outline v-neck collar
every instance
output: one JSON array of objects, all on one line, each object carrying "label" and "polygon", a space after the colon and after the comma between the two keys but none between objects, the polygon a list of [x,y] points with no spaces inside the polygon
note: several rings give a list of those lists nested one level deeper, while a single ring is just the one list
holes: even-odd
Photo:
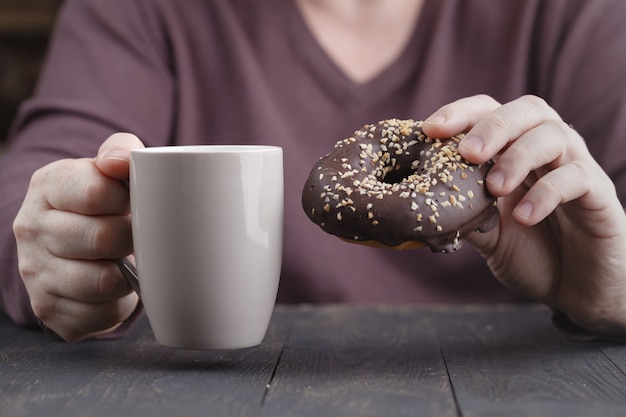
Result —
[{"label": "v-neck collar", "polygon": [[319,82],[321,88],[325,89],[341,106],[355,106],[360,107],[361,103],[382,100],[406,82],[408,78],[412,77],[421,64],[420,53],[427,47],[429,35],[437,10],[438,0],[425,0],[417,20],[417,25],[399,57],[372,79],[363,83],[355,82],[329,56],[316,39],[301,12],[293,0],[287,0],[288,17],[287,21],[288,29],[294,50],[300,55],[304,65]]}]

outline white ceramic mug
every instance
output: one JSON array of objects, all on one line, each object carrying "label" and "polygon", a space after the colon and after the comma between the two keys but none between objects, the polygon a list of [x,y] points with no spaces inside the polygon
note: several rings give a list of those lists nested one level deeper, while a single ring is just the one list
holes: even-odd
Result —
[{"label": "white ceramic mug", "polygon": [[156,147],[131,151],[130,191],[133,239],[141,296],[150,324],[159,343],[171,347],[197,349],[233,349],[253,346],[262,342],[275,304],[281,267],[283,231],[283,172],[282,149],[278,147],[241,145],[233,146],[204,145]]}]

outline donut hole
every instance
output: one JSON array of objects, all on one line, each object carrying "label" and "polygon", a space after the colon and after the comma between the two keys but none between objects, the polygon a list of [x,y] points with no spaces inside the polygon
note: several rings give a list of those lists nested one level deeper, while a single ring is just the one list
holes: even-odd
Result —
[{"label": "donut hole", "polygon": [[385,183],[392,184],[400,183],[402,182],[415,173],[415,171],[411,170],[410,167],[405,167],[397,164],[395,168],[390,165],[388,167],[393,169],[386,171],[388,172],[382,176],[381,181]]},{"label": "donut hole", "polygon": [[407,152],[407,153],[400,155],[383,155],[381,159],[379,171],[383,175],[380,175],[379,180],[384,183],[393,184],[400,183],[412,176],[416,174],[420,176],[425,172],[425,166],[422,164],[417,162],[413,154]]}]

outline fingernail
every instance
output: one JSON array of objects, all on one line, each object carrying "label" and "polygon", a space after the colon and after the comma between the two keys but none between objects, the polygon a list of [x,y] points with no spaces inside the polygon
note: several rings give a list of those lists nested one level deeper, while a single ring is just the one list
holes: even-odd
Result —
[{"label": "fingernail", "polygon": [[468,135],[462,139],[460,146],[462,146],[471,151],[475,153],[480,153],[484,147],[484,143],[482,139],[478,136],[474,135]]},{"label": "fingernail", "polygon": [[487,176],[487,181],[490,185],[494,186],[499,189],[503,187],[505,182],[505,175],[502,171],[496,170],[491,170]]},{"label": "fingernail", "polygon": [[442,124],[445,122],[446,118],[440,115],[433,115],[423,121],[425,122],[423,123],[434,124]]},{"label": "fingernail", "polygon": [[534,205],[532,202],[526,201],[521,203],[517,206],[515,210],[515,214],[519,217],[524,219],[528,219],[531,217],[534,210]]},{"label": "fingernail", "polygon": [[112,150],[102,155],[101,159],[109,160],[128,161],[129,157],[129,155],[127,151],[117,150]]}]

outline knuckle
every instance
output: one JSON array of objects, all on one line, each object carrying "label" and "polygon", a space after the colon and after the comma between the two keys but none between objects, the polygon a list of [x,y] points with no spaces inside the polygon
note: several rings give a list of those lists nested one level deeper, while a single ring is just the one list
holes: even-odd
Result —
[{"label": "knuckle", "polygon": [[546,101],[542,98],[538,96],[530,94],[526,94],[528,95],[524,95],[519,99],[522,101],[528,104],[528,105],[542,109],[549,107]]},{"label": "knuckle", "polygon": [[34,239],[39,233],[39,231],[34,222],[30,221],[30,219],[27,219],[23,212],[19,212],[13,222],[12,227],[13,232],[15,236],[18,241],[25,241]]},{"label": "knuckle", "polygon": [[55,161],[36,170],[34,172],[31,176],[29,186],[30,188],[47,190],[49,182],[57,182],[59,176],[64,172],[68,170],[68,164],[69,160],[65,159]]},{"label": "knuckle", "polygon": [[23,281],[27,282],[34,281],[39,274],[39,268],[35,266],[32,262],[25,261],[20,259],[18,262],[18,272]]},{"label": "knuckle", "polygon": [[554,110],[544,98],[532,94],[528,94],[521,97],[520,100],[528,106],[530,111],[535,113],[540,114],[546,119],[555,121],[562,122],[562,120],[558,113]]},{"label": "knuckle", "polygon": [[580,181],[584,181],[588,178],[591,173],[591,169],[587,164],[582,161],[578,160],[574,160],[569,163],[572,168],[577,171],[576,176],[577,174],[577,180]]},{"label": "knuckle", "polygon": [[90,306],[84,311],[83,318],[79,325],[80,326],[80,330],[84,335],[103,332],[113,328],[124,320],[128,315],[126,305],[123,301],[123,299],[116,299],[116,300],[95,305]]},{"label": "knuckle", "polygon": [[86,182],[83,188],[81,197],[84,208],[89,212],[97,212],[102,204],[103,195],[106,193],[103,186],[102,181],[92,180]]},{"label": "knuckle", "polygon": [[491,112],[487,117],[489,124],[499,130],[506,130],[509,126],[509,124],[506,118],[501,114],[497,112]]},{"label": "knuckle", "polygon": [[472,97],[477,100],[483,101],[490,104],[494,106],[498,106],[501,104],[491,96],[487,94],[482,93],[474,96]]},{"label": "knuckle", "polygon": [[121,295],[120,291],[122,287],[120,279],[121,278],[118,270],[116,266],[111,266],[112,262],[111,265],[107,265],[107,266],[100,269],[99,277],[98,278],[97,291],[100,297],[107,298],[113,297]]},{"label": "knuckle", "polygon": [[492,98],[489,95],[482,93],[478,94],[477,93],[474,97],[477,99],[482,100],[487,100]]},{"label": "knuckle", "polygon": [[[545,200],[550,196],[555,196],[559,195],[560,196],[560,192],[556,184],[548,177],[544,176],[544,177],[539,178],[533,187],[541,191],[541,194]],[[555,199],[560,200],[560,197]]]},{"label": "knuckle", "polygon": [[46,166],[47,167],[40,168],[35,171],[32,175],[30,179],[29,188],[37,188],[45,184],[47,180],[49,168]]},{"label": "knuckle", "polygon": [[80,341],[85,338],[85,333],[78,329],[73,328],[69,323],[61,323],[54,326],[49,326],[50,330],[54,331],[57,336],[58,336],[66,342],[71,343],[75,343]]},{"label": "knuckle", "polygon": [[569,161],[568,165],[571,171],[570,177],[576,178],[577,183],[581,186],[582,189],[590,189],[592,185],[592,178],[597,178],[597,176],[594,176],[593,168],[586,163],[582,161],[578,160],[574,160],[570,162]]},{"label": "knuckle", "polygon": [[41,240],[41,236],[44,232],[42,227],[44,220],[45,208],[43,208],[31,199],[26,197],[22,205],[13,219],[11,225],[11,229],[18,244],[25,242],[36,242]]},{"label": "knuckle", "polygon": [[128,255],[132,250],[132,245],[131,240],[125,237],[130,234],[130,224],[129,219],[120,217],[103,217],[98,219],[94,219],[90,222],[90,226],[84,229],[84,241],[88,244],[87,249],[92,259],[112,259]]},{"label": "knuckle", "polygon": [[528,158],[527,156],[531,150],[529,149],[532,145],[527,143],[523,141],[517,141],[514,145],[507,147],[506,151],[502,154],[501,158],[503,158],[507,165],[513,165],[518,167],[522,167],[529,164]]},{"label": "knuckle", "polygon": [[42,322],[46,325],[49,325],[55,315],[56,308],[53,302],[42,300],[36,296],[31,299],[31,307],[35,316]]},{"label": "knuckle", "polygon": [[99,255],[104,253],[107,248],[111,247],[112,237],[112,233],[110,227],[108,227],[107,222],[94,221],[89,228],[86,229],[87,236],[86,241],[89,242],[89,249],[95,257],[99,257]]},{"label": "knuckle", "polygon": [[573,131],[564,121],[555,119],[551,119],[543,123],[555,132],[553,134],[566,138],[570,137]]}]

